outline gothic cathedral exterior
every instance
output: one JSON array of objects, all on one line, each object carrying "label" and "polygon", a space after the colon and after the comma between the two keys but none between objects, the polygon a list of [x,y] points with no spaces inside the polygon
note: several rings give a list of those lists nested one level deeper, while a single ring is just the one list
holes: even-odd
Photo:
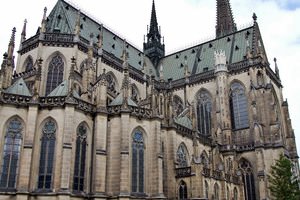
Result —
[{"label": "gothic cathedral exterior", "polygon": [[7,51],[4,55],[0,75],[0,199],[25,200],[144,199],[270,200],[267,176],[274,161],[282,153],[294,163],[294,175],[299,177],[298,156],[287,103],[282,97],[282,85],[275,59],[275,73],[270,67],[255,13],[252,26],[238,30],[234,21],[229,0],[217,0],[216,38],[169,55],[165,55],[165,46],[158,26],[154,0],[152,6],[150,25],[141,51],[113,32],[84,13],[77,7],[64,0],[58,0],[48,17],[45,8],[42,22],[36,35],[26,39],[26,21],[23,28],[16,65],[14,61],[15,37],[14,27]]}]

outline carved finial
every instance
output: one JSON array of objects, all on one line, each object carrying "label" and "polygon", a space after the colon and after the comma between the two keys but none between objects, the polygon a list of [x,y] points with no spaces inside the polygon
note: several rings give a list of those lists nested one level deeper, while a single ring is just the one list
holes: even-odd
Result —
[{"label": "carved finial", "polygon": [[43,20],[46,20],[47,8],[48,7],[44,7]]},{"label": "carved finial", "polygon": [[12,32],[9,45],[14,45],[15,43],[15,36],[16,30],[15,26],[12,30]]},{"label": "carved finial", "polygon": [[102,48],[103,44],[103,26],[101,23],[100,28],[100,32],[98,40],[98,48]]},{"label": "carved finial", "polygon": [[159,75],[160,77],[160,81],[163,81],[164,80],[163,69],[163,65],[161,62],[160,67]]},{"label": "carved finial", "polygon": [[279,70],[277,63],[277,59],[275,56],[274,60],[275,66],[275,72],[276,76],[280,79]]},{"label": "carved finial", "polygon": [[123,63],[123,67],[128,67],[127,64],[127,59],[128,57],[126,49],[126,40],[124,40],[123,43],[123,48],[122,57]]},{"label": "carved finial", "polygon": [[220,65],[226,65],[226,58],[225,51],[219,50],[221,51],[216,51],[214,52],[215,60],[215,66]]},{"label": "carved finial", "polygon": [[27,19],[25,19],[24,22],[23,29],[21,34],[25,39],[26,35],[26,29]]},{"label": "carved finial", "polygon": [[184,67],[184,73],[185,77],[188,77],[189,74],[188,69],[188,64],[187,57],[185,54],[184,59],[184,64],[185,62]]},{"label": "carved finial", "polygon": [[44,33],[46,32],[46,19],[47,7],[45,7],[44,10],[43,17],[41,25],[41,32]]},{"label": "carved finial", "polygon": [[75,25],[75,30],[74,34],[77,36],[79,36],[81,28],[80,27],[80,17],[81,13],[80,8],[77,13],[77,17]]},{"label": "carved finial", "polygon": [[15,26],[12,30],[12,32],[10,40],[8,47],[8,59],[12,59],[13,57],[14,48],[15,44],[15,36],[16,30]]},{"label": "carved finial", "polygon": [[255,23],[257,21],[257,17],[256,12],[255,14],[254,12],[252,17]]}]

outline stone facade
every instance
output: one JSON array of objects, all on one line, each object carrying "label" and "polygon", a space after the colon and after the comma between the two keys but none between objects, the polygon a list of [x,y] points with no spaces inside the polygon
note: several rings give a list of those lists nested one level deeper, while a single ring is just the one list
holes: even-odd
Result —
[{"label": "stone facade", "polygon": [[[154,1],[153,3],[150,30],[143,48],[154,48],[158,50],[144,49],[145,54],[134,47],[63,0],[59,0],[47,19],[45,10],[41,27],[36,35],[28,39],[25,38],[26,24],[25,22],[16,67],[13,58],[15,30],[13,32],[8,51],[4,56],[0,74],[0,167],[0,199],[27,200],[133,199],[245,199],[249,200],[270,199],[267,176],[271,166],[280,154],[284,154],[295,163],[295,175],[299,175],[298,159],[294,135],[289,116],[288,103],[282,98],[282,86],[278,71],[272,71],[266,58],[258,25],[255,16],[253,26],[243,30],[236,30],[232,16],[229,1],[218,1],[218,23],[216,39],[192,48],[166,56],[157,25]],[[199,63],[209,57],[210,61],[209,67],[200,72],[189,60],[197,53]],[[60,20],[73,16],[75,31],[70,33]],[[228,30],[223,28],[222,23],[227,23],[220,16],[228,17],[231,25]],[[227,50],[226,44],[242,37],[242,43],[236,43]],[[84,26],[91,26],[89,39],[84,31]],[[206,53],[200,53],[202,48],[207,48]],[[63,8],[67,14],[61,15]],[[190,51],[191,57],[186,56]]]}]

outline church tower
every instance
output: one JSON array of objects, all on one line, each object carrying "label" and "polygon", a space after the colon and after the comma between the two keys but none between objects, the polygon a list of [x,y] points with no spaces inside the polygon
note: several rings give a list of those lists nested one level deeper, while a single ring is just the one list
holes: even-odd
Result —
[{"label": "church tower", "polygon": [[155,4],[154,0],[153,1],[152,6],[152,10],[150,23],[150,27],[147,31],[147,40],[143,45],[143,50],[146,56],[148,56],[152,62],[155,67],[157,67],[159,61],[165,54],[165,46],[161,41],[161,35],[160,30],[158,27],[158,25],[156,15]]},{"label": "church tower", "polygon": [[219,38],[224,36],[235,32],[236,31],[237,31],[236,25],[234,21],[229,0],[217,0],[217,17],[216,34],[216,38]]}]

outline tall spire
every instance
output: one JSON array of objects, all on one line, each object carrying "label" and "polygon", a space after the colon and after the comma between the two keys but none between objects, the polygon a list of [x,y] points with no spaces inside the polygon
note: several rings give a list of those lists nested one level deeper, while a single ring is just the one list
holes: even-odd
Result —
[{"label": "tall spire", "polygon": [[15,45],[15,36],[16,30],[15,26],[12,30],[12,32],[10,40],[8,47],[8,59],[12,59],[13,58],[13,54]]},{"label": "tall spire", "polygon": [[148,41],[144,42],[144,51],[145,55],[149,57],[153,64],[153,65],[157,67],[158,65],[159,60],[165,55],[165,49],[164,44],[161,43],[161,36],[160,29],[158,26],[156,14],[155,4],[154,0],[153,0],[152,5],[152,10],[151,14],[150,27],[148,31],[147,29],[147,40]]},{"label": "tall spire", "polygon": [[232,13],[230,4],[229,0],[217,0],[217,18],[216,33],[216,37],[218,38],[232,33],[236,31],[237,30]]}]

